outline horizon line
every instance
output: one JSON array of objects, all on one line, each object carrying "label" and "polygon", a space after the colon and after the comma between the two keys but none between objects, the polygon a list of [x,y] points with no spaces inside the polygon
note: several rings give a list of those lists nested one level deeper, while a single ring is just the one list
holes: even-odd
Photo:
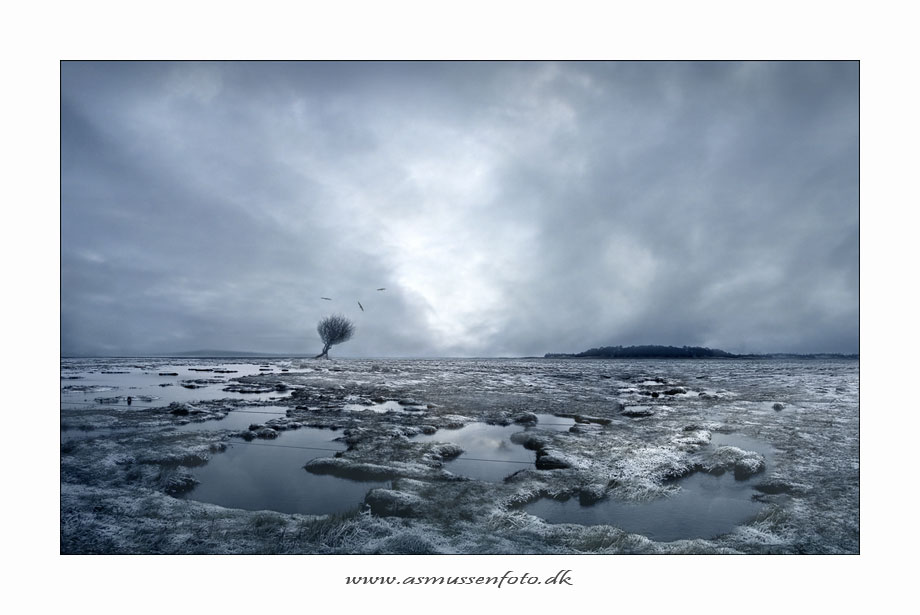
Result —
[{"label": "horizon line", "polygon": [[[545,353],[541,355],[497,355],[493,356],[471,355],[442,355],[432,356],[410,355],[392,355],[360,356],[346,355],[331,357],[329,359],[368,360],[393,359],[550,359],[556,358],[598,360],[655,358],[670,359],[729,359],[733,358],[782,356],[801,357],[827,356],[860,358],[860,352],[764,352],[730,353],[723,351],[731,356],[721,357],[613,357],[581,356],[577,353]],[[58,358],[65,359],[97,358],[104,359],[158,358],[191,359],[195,358],[208,359],[238,358],[317,359],[314,354],[217,351],[187,352],[167,353],[109,354],[61,353]]]}]

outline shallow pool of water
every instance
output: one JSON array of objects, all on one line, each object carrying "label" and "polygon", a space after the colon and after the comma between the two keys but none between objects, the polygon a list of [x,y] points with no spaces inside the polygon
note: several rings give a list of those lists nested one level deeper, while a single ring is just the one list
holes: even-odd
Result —
[{"label": "shallow pool of water", "polygon": [[536,428],[549,430],[552,431],[568,431],[575,423],[574,418],[560,417],[550,414],[535,413],[538,419],[538,422]]},{"label": "shallow pool of water", "polygon": [[223,419],[214,419],[203,421],[191,421],[185,424],[177,425],[176,429],[183,431],[202,431],[227,429],[236,431],[248,429],[251,424],[264,423],[274,418],[285,417],[287,408],[279,406],[256,406],[251,407],[235,408],[231,409]]},{"label": "shallow pool of water", "polygon": [[[752,499],[755,494],[753,487],[762,475],[743,481],[737,481],[731,471],[718,476],[701,472],[697,472],[679,481],[680,490],[673,495],[646,502],[629,502],[610,498],[585,507],[574,497],[564,501],[543,498],[525,506],[524,510],[551,523],[573,523],[585,525],[611,525],[632,533],[640,534],[659,542],[698,538],[711,539],[734,530],[738,526],[751,521],[764,505]],[[768,472],[773,462],[773,449],[765,442],[739,434],[714,434],[710,447],[733,446],[758,452],[765,456]]]},{"label": "shallow pool of water", "polygon": [[[151,365],[116,364],[112,366],[101,362],[98,366],[82,365],[83,369],[67,369],[66,374],[62,371],[60,400],[62,409],[97,406],[121,408],[127,411],[138,408],[166,406],[173,402],[189,402],[218,399],[276,399],[289,396],[291,391],[274,391],[262,393],[245,393],[222,390],[235,383],[232,378],[268,373],[257,364],[247,363],[215,363],[187,364],[159,362]],[[196,384],[193,380],[214,381]],[[198,388],[188,388],[182,384],[192,385]],[[128,396],[132,398],[131,404],[126,403]]]},{"label": "shallow pool of water", "polygon": [[576,497],[565,501],[542,499],[526,506],[526,511],[551,523],[575,523],[585,525],[611,525],[632,533],[642,534],[655,541],[667,542],[683,539],[701,538],[708,539],[730,532],[736,527],[752,519],[763,505],[750,499],[754,492],[750,485],[738,483],[729,472],[718,477],[703,473],[696,473],[681,481],[681,490],[674,495],[642,503],[627,502],[610,499],[588,506],[582,506]]},{"label": "shallow pool of water", "polygon": [[511,442],[510,435],[526,430],[522,425],[499,426],[482,423],[472,423],[456,430],[440,430],[434,434],[414,436],[417,441],[454,443],[462,447],[464,451],[459,457],[444,464],[444,468],[454,474],[485,481],[498,482],[507,476],[521,469],[531,466],[535,463],[535,453]]},{"label": "shallow pool of water", "polygon": [[252,510],[271,510],[288,513],[315,514],[341,513],[354,509],[362,504],[366,494],[370,489],[389,486],[389,481],[360,482],[329,476],[312,474],[303,469],[306,462],[317,457],[330,456],[335,452],[346,448],[344,444],[333,441],[341,432],[309,428],[303,428],[284,432],[275,440],[234,441],[223,453],[215,454],[208,463],[191,471],[200,483],[184,497],[188,499],[217,504],[225,507]]},{"label": "shallow pool of water", "polygon": [[499,482],[509,475],[519,470],[534,465],[536,458],[535,453],[509,440],[512,434],[533,429],[541,429],[553,431],[568,431],[575,423],[574,419],[561,417],[550,414],[536,414],[539,422],[534,426],[515,425],[504,426],[481,423],[473,423],[456,430],[441,429],[434,434],[415,436],[416,441],[455,443],[465,450],[459,457],[444,464],[444,469],[461,476],[491,482]]}]

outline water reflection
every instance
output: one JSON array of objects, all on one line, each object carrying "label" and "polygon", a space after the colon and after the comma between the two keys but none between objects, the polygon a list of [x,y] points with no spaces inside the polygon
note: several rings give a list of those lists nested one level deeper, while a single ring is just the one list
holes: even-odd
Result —
[{"label": "water reflection", "polygon": [[536,460],[535,453],[510,441],[511,434],[534,429],[543,429],[553,431],[568,431],[575,422],[572,418],[559,417],[549,414],[536,414],[538,421],[536,425],[514,425],[504,426],[481,423],[473,423],[456,430],[440,430],[434,434],[415,436],[415,440],[423,442],[436,442],[455,443],[464,449],[464,453],[457,458],[444,464],[444,468],[454,474],[488,482],[499,482],[509,475],[528,466],[532,467]]},{"label": "water reflection", "polygon": [[575,420],[573,418],[561,417],[550,414],[537,413],[534,415],[538,418],[538,422],[536,428],[549,430],[552,431],[567,431],[575,424]]},{"label": "water reflection", "polygon": [[201,482],[185,498],[217,504],[225,507],[252,510],[271,510],[288,513],[315,514],[339,513],[354,509],[362,503],[365,495],[370,489],[390,486],[388,481],[361,482],[309,473],[303,468],[306,462],[317,457],[328,456],[345,449],[345,444],[333,441],[339,434],[333,431],[307,428],[283,432],[276,440],[255,440],[251,442],[233,442],[225,452],[216,455],[205,465],[193,470],[193,474]]},{"label": "water reflection", "polygon": [[525,430],[521,425],[504,426],[473,423],[456,430],[441,430],[431,435],[419,435],[414,438],[422,442],[446,442],[458,444],[464,449],[464,453],[456,459],[444,464],[445,469],[455,474],[485,481],[496,482],[513,473],[534,463],[535,453],[511,442],[510,435]]},{"label": "water reflection", "polygon": [[[117,369],[105,368],[110,364],[100,361],[97,369],[69,369],[61,378],[61,409],[88,407],[92,405],[117,407],[125,410],[155,406],[164,406],[174,402],[190,402],[217,399],[277,399],[290,395],[290,391],[263,390],[257,393],[247,391],[259,390],[255,387],[243,387],[243,391],[223,391],[226,387],[236,384],[232,378],[261,374],[260,366],[250,363],[207,363],[186,365],[175,363],[161,362],[150,365],[118,365]],[[96,366],[91,363],[82,367]]]},{"label": "water reflection", "polygon": [[611,498],[589,506],[581,506],[577,498],[561,501],[543,498],[526,506],[526,511],[551,523],[575,523],[585,525],[606,524],[662,542],[696,538],[710,539],[732,531],[736,527],[752,519],[764,505],[751,499],[754,492],[750,483],[737,481],[728,473],[718,476],[702,473],[696,473],[681,481],[681,490],[674,495],[643,503],[625,502]]},{"label": "water reflection", "polygon": [[226,417],[222,419],[213,419],[204,421],[192,422],[176,426],[176,429],[183,431],[200,431],[228,429],[236,431],[245,430],[252,424],[265,422],[272,419],[286,416],[287,408],[279,406],[256,406],[249,408],[236,408],[230,409]]},{"label": "water reflection", "polygon": [[[662,542],[693,538],[711,539],[734,530],[738,526],[752,520],[764,505],[752,499],[755,494],[753,487],[758,482],[757,478],[743,481],[736,480],[730,471],[718,476],[697,472],[679,481],[680,489],[676,494],[646,502],[630,502],[609,498],[592,505],[582,506],[577,497],[562,501],[544,498],[528,504],[524,510],[551,523],[573,523],[585,525],[609,525]],[[773,466],[773,449],[765,442],[738,434],[714,434],[709,447],[732,446],[761,453],[765,457],[768,468]]]}]

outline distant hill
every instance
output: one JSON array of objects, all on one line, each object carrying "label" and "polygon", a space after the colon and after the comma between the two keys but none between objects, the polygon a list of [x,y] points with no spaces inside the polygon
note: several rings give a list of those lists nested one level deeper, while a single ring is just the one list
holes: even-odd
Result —
[{"label": "distant hill", "polygon": [[702,347],[647,345],[640,346],[609,346],[590,349],[576,354],[552,353],[547,353],[544,358],[688,358],[734,358],[736,355],[717,349],[711,349]]},{"label": "distant hill", "polygon": [[655,345],[644,345],[640,346],[609,346],[590,349],[576,354],[556,353],[547,353],[543,358],[599,358],[603,359],[626,358],[657,358],[680,359],[721,358],[733,358],[737,359],[752,358],[793,358],[828,359],[832,358],[845,359],[859,359],[859,354],[831,354],[827,353],[809,354],[776,353],[770,354],[746,354],[742,355],[730,353],[719,349],[685,346],[680,347]]}]

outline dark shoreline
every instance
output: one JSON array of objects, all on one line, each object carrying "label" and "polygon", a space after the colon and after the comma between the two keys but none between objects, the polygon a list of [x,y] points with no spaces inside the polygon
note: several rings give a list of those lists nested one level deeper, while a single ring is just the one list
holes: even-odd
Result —
[{"label": "dark shoreline", "polygon": [[610,346],[590,349],[579,353],[546,353],[543,358],[555,359],[560,358],[625,359],[783,359],[814,359],[818,360],[839,359],[859,359],[859,354],[823,353],[808,353],[804,354],[790,353],[734,354],[722,350],[703,347],[647,345],[626,347],[618,346]]},{"label": "dark shoreline", "polygon": [[542,357],[521,357],[525,359],[577,359],[600,360],[637,359],[684,360],[778,360],[790,359],[805,360],[859,360],[860,355],[856,354],[792,354],[734,355],[726,357],[687,357],[667,356],[623,355],[612,357],[557,353],[548,353]]}]

